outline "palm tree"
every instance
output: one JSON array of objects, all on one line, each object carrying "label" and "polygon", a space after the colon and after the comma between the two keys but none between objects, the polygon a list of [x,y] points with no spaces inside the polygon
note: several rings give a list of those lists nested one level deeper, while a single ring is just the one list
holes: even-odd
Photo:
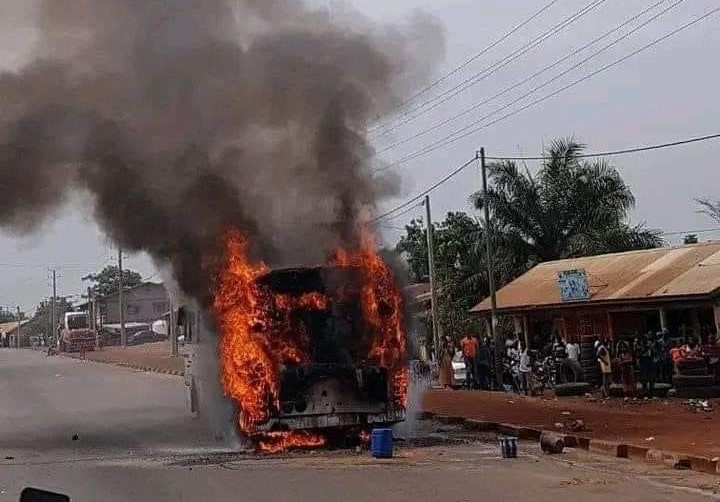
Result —
[{"label": "palm tree", "polygon": [[701,209],[697,212],[699,212],[706,215],[718,222],[720,222],[720,200],[716,201],[712,201],[708,199],[696,199],[696,202],[700,205]]},{"label": "palm tree", "polygon": [[627,214],[635,205],[634,196],[617,171],[604,160],[585,161],[581,154],[585,146],[570,139],[554,141],[546,154],[546,159],[536,176],[526,170],[521,171],[513,161],[501,161],[487,166],[490,182],[486,199],[480,191],[472,195],[471,200],[479,210],[487,203],[491,213],[492,234],[500,261],[498,269],[506,278],[514,276],[540,262],[564,258],[657,247],[663,244],[658,232],[646,229],[641,225],[634,226],[627,223]]}]

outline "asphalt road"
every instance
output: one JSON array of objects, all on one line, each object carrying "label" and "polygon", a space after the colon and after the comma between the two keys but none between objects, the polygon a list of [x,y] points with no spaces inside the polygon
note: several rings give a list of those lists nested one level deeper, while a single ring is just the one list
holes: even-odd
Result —
[{"label": "asphalt road", "polygon": [[630,463],[614,464],[604,459],[576,453],[551,458],[536,455],[537,445],[522,444],[520,459],[502,460],[494,443],[479,441],[433,426],[428,433],[428,446],[412,445],[398,449],[398,458],[375,462],[364,453],[318,452],[264,457],[232,451],[186,413],[183,379],[59,357],[45,358],[40,352],[0,350],[0,501],[15,501],[23,486],[31,485],[68,493],[74,501],[136,501],[261,500],[292,501],[513,500],[551,501],[570,500],[696,501],[708,499],[718,487],[718,478],[685,472],[653,469]]}]

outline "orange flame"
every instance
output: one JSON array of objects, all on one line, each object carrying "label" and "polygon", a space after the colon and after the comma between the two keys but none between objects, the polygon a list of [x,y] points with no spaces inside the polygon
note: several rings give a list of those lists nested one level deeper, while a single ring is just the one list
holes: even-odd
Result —
[{"label": "orange flame", "polygon": [[295,430],[293,431],[278,431],[265,433],[257,437],[257,451],[265,453],[280,453],[294,449],[308,449],[317,448],[325,445],[326,441],[325,437],[319,434],[303,430]]},{"label": "orange flame", "polygon": [[[264,263],[251,263],[247,255],[247,241],[237,229],[229,229],[225,236],[225,261],[217,279],[213,308],[222,337],[220,347],[221,381],[225,394],[239,404],[238,424],[241,431],[256,438],[262,451],[281,451],[289,448],[322,446],[325,440],[322,436],[305,431],[274,432],[257,435],[257,426],[267,421],[279,407],[280,367],[284,364],[300,364],[309,360],[309,335],[304,324],[294,320],[290,313],[297,308],[324,310],[328,307],[328,298],[318,292],[306,293],[298,297],[272,293],[269,288],[258,284],[257,279],[270,270]],[[363,235],[360,249],[351,253],[344,249],[337,250],[333,265],[357,267],[361,272],[362,280],[360,297],[362,312],[371,338],[367,360],[387,369],[395,403],[405,407],[407,395],[407,371],[405,363],[405,336],[402,326],[402,301],[391,270],[376,252],[371,236]]]},{"label": "orange flame", "polygon": [[361,299],[364,318],[368,324],[373,335],[368,359],[375,364],[388,369],[395,402],[405,408],[407,402],[408,372],[405,357],[405,333],[403,328],[402,305],[402,298],[396,284],[393,272],[376,251],[372,236],[367,232],[363,232],[359,251],[351,254],[341,249],[336,252],[335,264],[359,267],[362,272],[362,284]]}]

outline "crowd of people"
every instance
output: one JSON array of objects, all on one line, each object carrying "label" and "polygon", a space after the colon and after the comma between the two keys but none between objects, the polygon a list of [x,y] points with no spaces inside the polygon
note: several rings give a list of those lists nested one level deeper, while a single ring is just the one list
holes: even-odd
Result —
[{"label": "crowd of people", "polygon": [[[613,382],[622,383],[624,395],[634,395],[637,389],[636,380],[640,382],[643,394],[652,394],[657,382],[671,383],[678,362],[687,359],[705,358],[717,368],[720,346],[711,338],[705,346],[695,338],[671,339],[667,330],[648,332],[643,336],[620,337],[613,341],[599,337],[594,343],[592,350],[600,372],[600,390],[604,398],[610,396],[610,387]],[[492,390],[496,388],[494,374],[495,346],[490,338],[481,338],[474,334],[466,334],[456,344],[450,336],[445,336],[441,342],[439,353],[439,374],[440,384],[447,389],[456,385],[452,363],[458,350],[461,354],[466,376],[462,384],[465,388]],[[580,370],[581,346],[575,339],[564,340],[554,336],[543,349],[531,351],[516,337],[507,338],[503,353],[503,363],[509,378],[518,392],[530,394],[537,379],[536,369],[543,366],[546,371],[559,361],[569,360]]]}]

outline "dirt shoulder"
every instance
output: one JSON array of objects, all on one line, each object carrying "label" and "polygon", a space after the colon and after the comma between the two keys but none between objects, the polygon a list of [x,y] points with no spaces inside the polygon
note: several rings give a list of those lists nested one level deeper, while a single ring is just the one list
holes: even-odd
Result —
[{"label": "dirt shoulder", "polygon": [[672,399],[645,401],[628,401],[616,399],[605,402],[590,402],[584,397],[550,398],[532,398],[512,394],[470,391],[430,390],[423,397],[423,410],[437,414],[519,425],[546,430],[561,430],[554,425],[570,418],[582,420],[590,430],[580,434],[594,438],[628,443],[659,449],[715,457],[720,455],[720,401],[711,402],[714,411],[697,411],[686,404],[686,400]]},{"label": "dirt shoulder", "polygon": [[125,348],[113,346],[114,347],[106,347],[98,351],[86,352],[85,359],[98,362],[120,364],[154,371],[178,374],[182,374],[184,367],[183,358],[180,356],[171,356],[170,342],[165,342],[149,343]]}]

